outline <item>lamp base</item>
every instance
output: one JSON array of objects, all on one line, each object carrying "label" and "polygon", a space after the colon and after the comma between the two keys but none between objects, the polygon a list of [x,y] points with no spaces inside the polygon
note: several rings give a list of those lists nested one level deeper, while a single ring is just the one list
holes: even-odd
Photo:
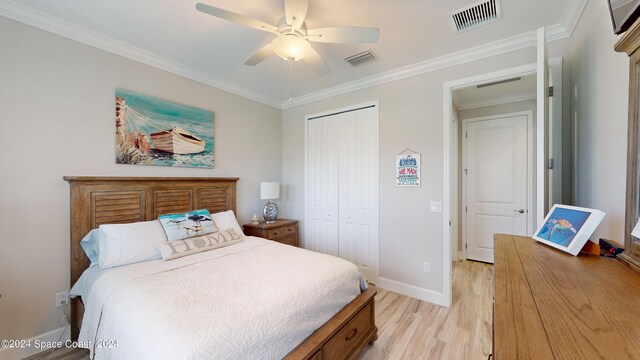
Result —
[{"label": "lamp base", "polygon": [[265,220],[266,224],[271,224],[275,223],[278,215],[278,208],[276,204],[270,200],[268,200],[268,201],[265,205],[263,211],[263,216]]}]

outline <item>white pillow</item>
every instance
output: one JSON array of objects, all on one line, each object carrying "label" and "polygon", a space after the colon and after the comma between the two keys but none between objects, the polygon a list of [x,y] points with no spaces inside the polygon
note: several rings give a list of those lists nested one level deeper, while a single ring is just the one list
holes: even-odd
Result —
[{"label": "white pillow", "polygon": [[238,222],[234,213],[232,210],[228,210],[228,211],[216,213],[211,215],[212,218],[219,230],[220,229],[234,229],[238,235],[244,236],[242,229]]},{"label": "white pillow", "polygon": [[197,253],[211,250],[235,244],[239,242],[243,241],[244,237],[236,233],[236,230],[231,228],[208,234],[202,236],[170,241],[157,246],[157,247],[161,253],[163,261],[169,260]]},{"label": "white pillow", "polygon": [[81,240],[80,244],[88,258],[90,259],[91,266],[98,264],[99,250],[99,244],[98,240],[99,236],[99,232],[98,229],[93,229]]},{"label": "white pillow", "polygon": [[141,222],[126,224],[113,224],[101,225],[99,228],[99,265],[102,269],[161,258],[160,253],[156,246],[167,241],[167,238],[164,229],[158,220]]}]

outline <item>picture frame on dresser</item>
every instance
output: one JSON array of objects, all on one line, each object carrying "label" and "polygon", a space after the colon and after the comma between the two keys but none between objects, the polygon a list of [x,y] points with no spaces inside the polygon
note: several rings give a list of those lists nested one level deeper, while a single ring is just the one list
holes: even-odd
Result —
[{"label": "picture frame on dresser", "polygon": [[545,218],[534,234],[534,239],[547,245],[566,252],[576,256],[583,247],[604,217],[605,213],[599,210],[581,207],[555,204]]}]

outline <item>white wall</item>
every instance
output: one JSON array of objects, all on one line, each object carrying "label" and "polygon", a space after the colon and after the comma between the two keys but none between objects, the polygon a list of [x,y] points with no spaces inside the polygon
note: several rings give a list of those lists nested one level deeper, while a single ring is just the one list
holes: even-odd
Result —
[{"label": "white wall", "polygon": [[[535,49],[530,48],[515,52],[412,77],[303,105],[283,111],[283,169],[282,180],[290,188],[282,206],[285,216],[302,219],[304,212],[304,116],[373,100],[380,100],[380,277],[425,294],[441,293],[443,289],[443,213],[429,212],[429,201],[443,201],[444,142],[443,137],[443,86],[444,82],[535,62]],[[422,154],[422,186],[418,188],[397,188],[394,184],[394,156],[408,147]],[[424,273],[421,266],[424,261],[431,262],[431,273]]]},{"label": "white wall", "polygon": [[596,208],[606,212],[606,216],[591,238],[596,240],[600,237],[612,239],[622,243],[624,238],[624,226],[626,171],[628,84],[629,60],[625,53],[616,53],[613,48],[617,39],[613,32],[606,1],[590,1],[570,41],[572,119],[573,123],[576,168],[577,172],[574,177],[575,203],[580,206]]},{"label": "white wall", "polygon": [[[279,180],[281,173],[281,111],[163,71],[0,17],[0,127],[3,151],[1,159],[0,198],[0,339],[25,339],[59,328],[62,311],[54,307],[55,294],[69,289],[69,185],[61,179],[65,175],[150,176],[236,176],[240,178],[238,185],[238,207],[240,221],[247,221],[251,213],[260,209],[258,189],[260,180]],[[116,86],[215,111],[215,170],[117,165],[114,160],[115,128],[114,91]]]}]

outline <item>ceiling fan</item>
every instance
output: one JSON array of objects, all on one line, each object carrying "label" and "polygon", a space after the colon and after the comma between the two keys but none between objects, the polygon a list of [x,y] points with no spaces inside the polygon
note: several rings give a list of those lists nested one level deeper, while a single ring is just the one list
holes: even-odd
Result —
[{"label": "ceiling fan", "polygon": [[311,46],[310,42],[337,43],[374,43],[378,41],[379,35],[379,29],[373,28],[347,26],[343,27],[332,27],[308,29],[304,21],[308,10],[309,0],[284,0],[285,17],[281,18],[275,26],[270,24],[226,10],[202,3],[196,3],[197,10],[210,15],[277,35],[272,42],[260,49],[246,61],[245,65],[253,66],[259,63],[274,53],[283,59],[294,62],[302,59],[320,75],[324,75],[330,72],[329,68],[315,49]]}]

